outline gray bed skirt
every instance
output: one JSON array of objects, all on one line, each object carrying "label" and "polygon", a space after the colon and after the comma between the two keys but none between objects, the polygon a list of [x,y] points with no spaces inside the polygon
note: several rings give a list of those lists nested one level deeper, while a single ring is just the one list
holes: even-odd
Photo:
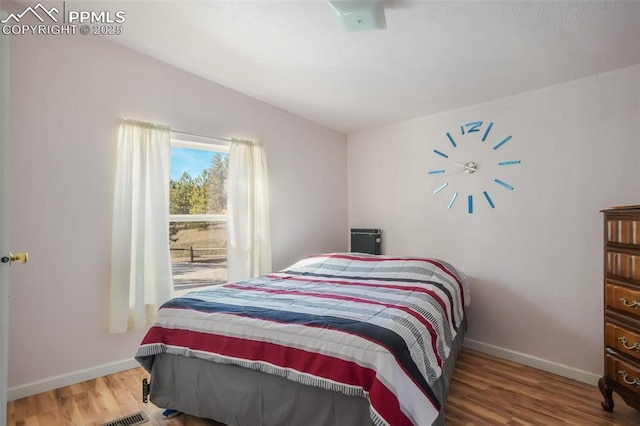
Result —
[{"label": "gray bed skirt", "polygon": [[[155,356],[151,373],[150,400],[158,407],[172,409],[199,417],[212,419],[229,426],[342,426],[373,425],[369,413],[369,404],[366,398],[353,396],[301,384],[279,377],[233,365],[219,364],[199,359],[167,354]],[[455,365],[462,343],[467,325],[465,319],[460,326],[449,357],[443,364],[443,374],[431,387],[444,407]],[[444,425],[444,408],[434,425]]]}]

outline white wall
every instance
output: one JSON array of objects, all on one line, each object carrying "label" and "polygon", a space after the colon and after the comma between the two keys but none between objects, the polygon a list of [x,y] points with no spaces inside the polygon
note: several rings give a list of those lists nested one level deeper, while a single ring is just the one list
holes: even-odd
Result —
[{"label": "white wall", "polygon": [[[384,232],[384,253],[395,255],[424,255],[448,260],[463,270],[471,279],[472,294],[468,317],[470,321],[468,339],[600,375],[603,362],[602,218],[599,210],[615,205],[640,203],[640,65],[586,79],[351,135],[348,144],[349,226],[381,227]],[[434,148],[459,153],[463,147],[452,150],[445,135],[472,121],[491,121],[495,123],[487,143],[467,142],[473,152],[457,160],[479,162],[479,172],[473,175],[459,173],[448,178],[450,186],[438,194],[432,193],[446,178],[426,174],[430,170],[442,168],[447,163],[431,152]],[[469,216],[465,204],[467,194],[475,194],[476,211]],[[479,195],[486,188],[497,206],[493,211]],[[497,160],[521,159],[520,166],[497,167]],[[497,176],[516,188],[509,192],[492,182]],[[514,138],[495,152],[490,147],[509,134]],[[450,211],[446,207],[454,189],[461,196]]]},{"label": "white wall", "polygon": [[111,213],[118,119],[122,117],[167,124],[177,130],[225,138],[233,136],[258,139],[264,143],[270,175],[273,268],[280,269],[309,253],[347,250],[346,137],[260,102],[174,68],[97,37],[89,36],[12,37],[10,49],[11,112],[11,236],[13,251],[29,250],[30,264],[11,268],[9,386],[12,397],[65,382],[67,375],[89,368],[76,378],[90,376],[96,367],[132,358],[143,335],[143,330],[115,336],[108,334],[108,299]]}]

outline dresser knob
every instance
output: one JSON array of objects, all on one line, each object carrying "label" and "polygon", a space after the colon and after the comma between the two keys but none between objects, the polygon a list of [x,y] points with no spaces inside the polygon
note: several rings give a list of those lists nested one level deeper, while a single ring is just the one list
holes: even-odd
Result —
[{"label": "dresser knob", "polygon": [[629,303],[627,299],[623,297],[619,299],[625,307],[632,307],[636,309],[639,309],[640,307],[640,302],[637,301],[639,300],[634,300],[633,302]]},{"label": "dresser knob", "polygon": [[626,337],[624,336],[620,337],[619,336],[618,340],[623,346],[625,348],[629,350],[634,350],[640,352],[640,343],[636,342],[634,342],[632,346],[629,346],[627,345],[628,341]]},{"label": "dresser knob", "polygon": [[618,373],[619,374],[622,376],[623,380],[626,384],[639,386],[640,388],[640,380],[637,379],[639,378],[634,378],[631,381],[627,379],[628,375],[629,374],[625,371],[627,370],[619,370]]}]

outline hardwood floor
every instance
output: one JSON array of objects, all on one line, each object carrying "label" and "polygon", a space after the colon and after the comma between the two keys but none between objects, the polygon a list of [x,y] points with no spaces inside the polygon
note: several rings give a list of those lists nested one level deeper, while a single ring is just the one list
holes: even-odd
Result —
[{"label": "hardwood floor", "polygon": [[[610,414],[600,408],[601,396],[596,387],[466,349],[463,349],[457,364],[445,410],[447,425],[554,425],[567,424],[584,426],[595,425],[640,425],[640,414],[626,406],[616,394],[614,411]],[[149,417],[151,425],[176,426],[203,426],[220,425],[215,422],[182,415],[170,420],[163,420],[160,409],[151,404],[141,403],[141,380],[147,376],[145,371],[138,368],[13,401],[8,404],[8,426],[83,426],[98,425],[138,411],[145,411]]]},{"label": "hardwood floor", "polygon": [[447,425],[554,425],[567,424],[583,426],[609,425],[640,426],[640,413],[630,408],[615,394],[615,408],[611,414],[601,409],[602,397],[596,386],[592,386],[556,375],[473,351],[464,349],[461,353],[455,371],[445,409]]}]

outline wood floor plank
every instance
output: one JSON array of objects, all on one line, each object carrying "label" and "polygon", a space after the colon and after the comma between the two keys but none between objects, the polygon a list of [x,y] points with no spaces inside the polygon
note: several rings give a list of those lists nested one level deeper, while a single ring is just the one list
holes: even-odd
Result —
[{"label": "wood floor plank", "polygon": [[[614,413],[608,413],[600,408],[601,397],[597,388],[546,372],[465,349],[460,355],[453,379],[445,410],[448,425],[518,424],[543,425],[606,425],[635,426],[640,425],[640,414],[628,407],[615,395],[616,405]],[[509,420],[505,423],[492,423],[490,418],[482,417],[470,419],[464,414],[475,409],[479,405],[487,406]],[[482,381],[486,387],[479,393],[468,385],[469,381]]]},{"label": "wood floor plank", "polygon": [[[612,414],[602,410],[600,404],[602,398],[596,387],[464,348],[459,357],[445,408],[446,426],[474,426],[495,425],[528,426],[568,425],[585,426],[640,426],[640,414],[629,407],[614,393],[615,408]],[[149,375],[141,367],[10,402],[7,406],[7,426],[95,426],[143,410],[150,419],[149,425],[168,426],[224,426],[214,421],[183,415],[167,420],[162,417],[161,410],[150,403],[145,405],[141,400],[141,381]]]}]

